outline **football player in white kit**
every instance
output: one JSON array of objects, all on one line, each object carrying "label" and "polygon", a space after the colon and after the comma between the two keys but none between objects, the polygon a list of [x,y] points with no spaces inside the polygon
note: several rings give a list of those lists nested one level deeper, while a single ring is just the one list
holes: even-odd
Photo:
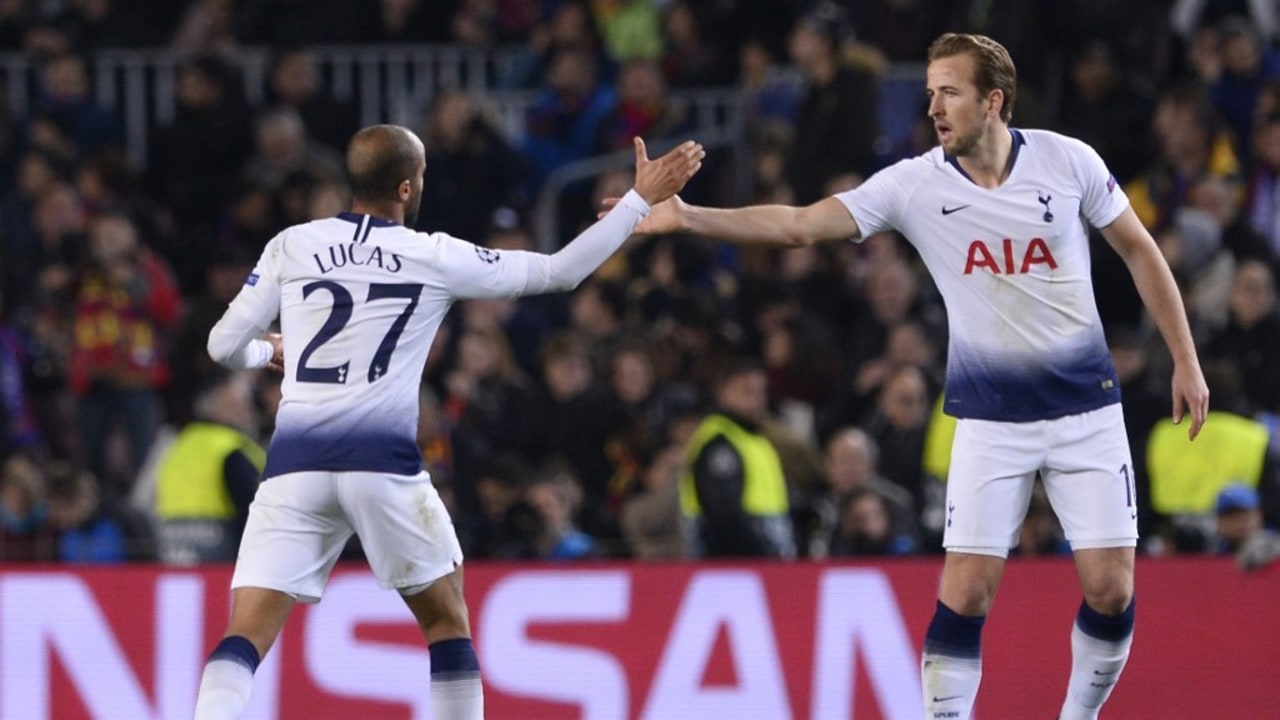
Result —
[{"label": "football player in white kit", "polygon": [[687,206],[678,197],[654,207],[639,232],[685,231],[741,242],[785,247],[859,238],[896,228],[915,246],[944,297],[950,329],[944,409],[959,419],[947,487],[944,568],[935,615],[926,634],[922,663],[925,718],[969,719],[980,681],[980,632],[1028,505],[1035,475],[1040,473],[1074,552],[1083,598],[1071,634],[1073,661],[1066,699],[1059,712],[1063,720],[1096,718],[1128,658],[1133,626],[1133,569],[1137,530],[1132,466],[1120,407],[1119,387],[1092,294],[1086,223],[1097,228],[1123,258],[1174,359],[1172,390],[1174,421],[1190,413],[1190,437],[1197,435],[1207,412],[1208,394],[1177,287],[1162,255],[1096,152],[1082,142],[1050,132],[1009,128],[1017,86],[1014,66],[1004,46],[982,35],[945,34],[930,46],[926,92],[940,147],[875,173],[860,187],[805,207],[759,206],[728,210]]},{"label": "football player in white kit", "polygon": [[[317,602],[340,552],[353,532],[359,536],[378,584],[402,594],[429,645],[431,714],[437,720],[479,720],[483,715],[483,697],[462,590],[462,555],[450,517],[422,465],[415,441],[420,380],[429,348],[447,310],[457,299],[518,296],[574,288],[618,248],[654,205],[678,192],[699,168],[705,152],[691,141],[650,162],[636,137],[636,184],[615,209],[556,254],[490,250],[441,233],[425,234],[411,230],[420,202],[425,164],[423,143],[405,127],[381,125],[363,129],[352,139],[345,159],[354,197],[350,213],[287,228],[269,242],[244,287],[211,332],[207,346],[212,358],[232,368],[273,366],[284,371],[283,394],[263,476],[250,511],[232,581],[232,606],[228,629],[205,665],[195,712],[197,720],[239,717],[248,699],[254,670],[279,634],[296,601]],[[261,338],[278,315],[282,333]]]}]

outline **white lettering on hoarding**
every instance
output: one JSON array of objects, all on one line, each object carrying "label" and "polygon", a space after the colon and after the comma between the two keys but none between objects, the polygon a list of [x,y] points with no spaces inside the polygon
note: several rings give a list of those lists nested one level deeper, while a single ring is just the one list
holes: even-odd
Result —
[{"label": "white lettering on hoarding", "polygon": [[413,623],[412,617],[396,593],[380,589],[372,575],[344,575],[330,581],[322,602],[310,608],[305,621],[304,657],[308,672],[319,688],[330,694],[406,704],[412,708],[414,720],[427,720],[430,716],[430,661],[425,641],[415,646],[371,642],[356,639],[356,626],[362,623]]},{"label": "white lettering on hoarding", "polygon": [[[704,571],[694,575],[687,588],[662,658],[642,718],[656,720],[679,717],[723,718],[736,717],[788,718],[792,716],[765,589],[757,573],[749,571]],[[701,682],[711,658],[721,625],[725,627],[738,683],[733,687],[702,687]]]},{"label": "white lettering on hoarding", "polygon": [[854,715],[857,649],[862,647],[861,658],[868,664],[866,669],[884,720],[916,720],[923,715],[918,655],[907,631],[891,586],[884,574],[876,570],[841,569],[825,571],[820,578],[813,669],[812,720],[846,720]]},{"label": "white lettering on hoarding", "polygon": [[488,684],[502,692],[580,706],[582,720],[624,720],[628,715],[629,698],[627,673],[616,657],[601,650],[530,639],[527,630],[532,623],[626,622],[630,611],[631,575],[625,570],[552,572],[514,572],[493,585],[481,608],[478,638],[479,652]]},{"label": "white lettering on hoarding", "polygon": [[157,580],[154,673],[156,704],[152,705],[85,581],[69,573],[50,574],[12,574],[0,578],[0,704],[0,717],[41,719],[51,717],[51,664],[56,656],[92,718],[170,718],[191,716],[201,661],[200,637],[203,627],[203,579],[195,575],[162,576]]}]

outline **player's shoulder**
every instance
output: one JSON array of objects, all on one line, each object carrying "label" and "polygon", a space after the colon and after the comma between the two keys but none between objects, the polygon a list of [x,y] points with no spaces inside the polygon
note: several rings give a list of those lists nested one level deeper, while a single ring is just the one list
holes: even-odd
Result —
[{"label": "player's shoulder", "polygon": [[1092,157],[1096,155],[1096,151],[1082,140],[1050,130],[1038,129],[1019,129],[1013,131],[1021,136],[1024,147],[1036,156],[1053,155],[1070,158]]},{"label": "player's shoulder", "polygon": [[901,159],[885,167],[876,174],[891,177],[901,182],[921,181],[945,167],[946,159],[940,146],[936,146],[930,150],[917,156]]}]

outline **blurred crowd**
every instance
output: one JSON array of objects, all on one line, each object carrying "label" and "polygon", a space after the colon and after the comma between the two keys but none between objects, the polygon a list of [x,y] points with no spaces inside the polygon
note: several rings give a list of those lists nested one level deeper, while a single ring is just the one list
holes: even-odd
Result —
[{"label": "blurred crowd", "polygon": [[[1097,148],[1159,243],[1183,290],[1214,400],[1206,435],[1194,445],[1170,422],[1169,361],[1119,257],[1094,237],[1095,288],[1123,387],[1144,553],[1235,552],[1251,568],[1279,553],[1280,487],[1276,461],[1280,422],[1280,18],[1272,3],[1223,0],[1033,3],[1010,0],[849,0],[842,2],[642,0],[2,0],[0,48],[42,59],[32,109],[0,126],[0,444],[0,560],[107,562],[152,558],[179,564],[232,559],[279,399],[279,375],[221,371],[203,351],[208,331],[245,280],[265,242],[285,226],[341,212],[349,201],[341,153],[359,121],[355,106],[335,95],[311,48],[321,45],[434,43],[524,51],[509,84],[536,93],[518,139],[499,133],[480,96],[441,90],[417,122],[428,156],[420,229],[446,232],[500,251],[548,246],[530,230],[531,199],[554,169],[630,146],[630,139],[696,139],[696,126],[671,89],[737,88],[747,109],[750,191],[736,194],[712,161],[687,192],[694,201],[812,203],[934,143],[921,89],[894,91],[885,80],[946,30],[984,32],[1008,45],[1021,75],[1014,125],[1057,129]],[[783,251],[745,250],[680,236],[635,238],[577,291],[563,296],[462,302],[442,328],[422,383],[419,445],[471,559],[873,556],[939,552],[952,421],[939,412],[947,346],[945,309],[909,243],[887,234],[843,246]],[[150,133],[145,167],[130,163],[119,112],[98,102],[92,83],[95,53],[105,48],[164,46],[178,58],[175,115]],[[563,196],[564,242],[593,218],[599,199],[625,192],[631,177],[611,171]],[[1068,551],[1043,491],[1035,492],[1016,556]],[[242,47],[271,47],[267,97],[251,105],[235,53]],[[887,132],[883,102],[915,124]]]}]

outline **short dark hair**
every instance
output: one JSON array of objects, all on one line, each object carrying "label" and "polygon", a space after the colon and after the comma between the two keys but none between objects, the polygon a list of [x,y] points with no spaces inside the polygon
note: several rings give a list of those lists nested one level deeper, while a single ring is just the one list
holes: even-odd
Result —
[{"label": "short dark hair", "polygon": [[960,33],[947,33],[938,37],[931,45],[928,52],[929,63],[942,58],[965,54],[973,58],[975,66],[974,83],[981,94],[985,96],[993,90],[1000,90],[1005,98],[1001,111],[1001,119],[1007,123],[1011,120],[1016,94],[1017,79],[1015,66],[1006,48],[998,42],[984,35]]},{"label": "short dark hair", "polygon": [[[359,131],[352,140],[346,159],[347,170],[353,199],[362,202],[394,202],[398,200],[398,187],[402,181],[413,178],[418,171],[419,151],[410,134],[398,127],[387,125],[375,125]],[[356,152],[357,146],[368,142],[372,146]]]}]

